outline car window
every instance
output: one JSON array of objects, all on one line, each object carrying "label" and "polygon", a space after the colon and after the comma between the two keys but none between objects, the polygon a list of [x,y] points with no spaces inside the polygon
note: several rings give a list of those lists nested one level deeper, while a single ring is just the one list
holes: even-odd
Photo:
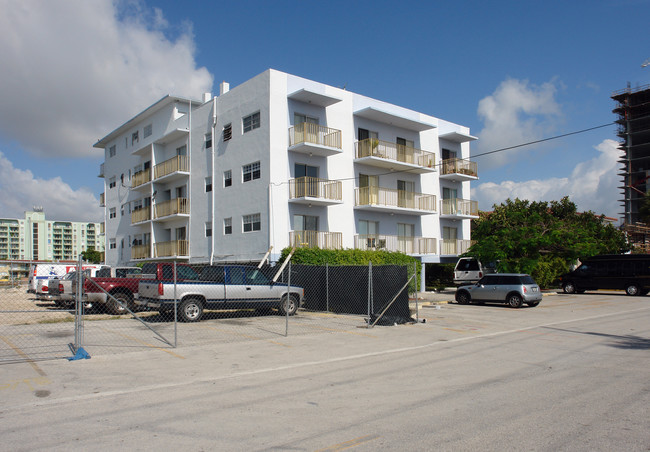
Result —
[{"label": "car window", "polygon": [[263,274],[260,270],[256,269],[249,269],[247,272],[247,283],[255,285],[262,285],[269,284],[269,280],[267,276]]},{"label": "car window", "polygon": [[222,284],[225,283],[224,267],[206,267],[201,271],[200,280],[204,281],[208,281]]},{"label": "car window", "polygon": [[177,266],[177,275],[178,279],[189,280],[195,280],[199,279],[199,277],[197,273],[193,268],[185,266]]},{"label": "car window", "polygon": [[238,267],[230,267],[229,270],[230,283],[232,284],[236,284],[243,285],[245,280],[245,275],[244,268]]},{"label": "car window", "polygon": [[519,284],[519,278],[516,276],[511,275],[507,275],[505,276],[500,276],[500,284],[505,285],[515,285]]},{"label": "car window", "polygon": [[460,260],[457,265],[457,270],[462,271],[478,271],[479,269],[478,261],[474,259],[463,259],[465,260]]},{"label": "car window", "polygon": [[524,284],[530,285],[534,285],[536,284],[532,277],[528,275],[525,275],[520,277],[521,279],[521,283]]},{"label": "car window", "polygon": [[157,264],[144,264],[142,268],[142,273],[147,274],[154,274],[155,276],[157,269]]},{"label": "car window", "polygon": [[498,284],[498,277],[496,276],[491,276],[487,275],[489,276],[484,276],[479,282],[479,284],[484,285],[493,285]]}]

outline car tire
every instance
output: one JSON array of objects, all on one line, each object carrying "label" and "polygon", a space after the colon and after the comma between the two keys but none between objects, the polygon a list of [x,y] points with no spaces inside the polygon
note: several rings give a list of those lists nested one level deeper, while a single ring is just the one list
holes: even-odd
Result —
[{"label": "car tire", "polygon": [[179,319],[185,322],[196,322],[200,320],[202,316],[203,312],[203,305],[201,301],[195,298],[189,298],[181,302],[178,309],[178,313]]},{"label": "car tire", "polygon": [[456,295],[456,299],[457,303],[462,305],[466,305],[470,304],[471,300],[469,293],[465,291],[461,291]]},{"label": "car tire", "polygon": [[625,289],[626,295],[632,296],[636,296],[640,295],[642,291],[641,291],[640,287],[636,284],[632,283],[633,284],[628,284]]},{"label": "car tire", "polygon": [[507,302],[510,307],[515,308],[519,308],[521,307],[523,303],[523,299],[520,295],[515,293],[516,294],[510,294],[507,298]]},{"label": "car tire", "polygon": [[290,316],[295,315],[298,309],[299,301],[295,295],[289,295],[289,300],[287,303],[287,295],[284,295],[282,298],[278,308],[280,315],[287,315],[287,309]]},{"label": "car tire", "polygon": [[577,291],[576,287],[573,282],[570,282],[570,281],[563,284],[563,289],[564,293],[571,294],[575,294]]},{"label": "car tire", "polygon": [[131,308],[132,304],[132,298],[127,294],[122,292],[118,292],[107,297],[106,303],[105,307],[107,312],[114,315],[121,315],[125,314],[129,312],[124,306]]}]

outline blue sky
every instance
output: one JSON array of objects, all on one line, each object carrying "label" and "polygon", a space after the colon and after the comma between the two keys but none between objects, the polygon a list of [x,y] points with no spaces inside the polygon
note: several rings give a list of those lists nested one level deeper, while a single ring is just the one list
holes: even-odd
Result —
[{"label": "blue sky", "polygon": [[[212,2],[75,0],[0,0],[1,58],[0,153],[0,217],[20,217],[34,205],[44,205],[47,218],[101,221],[103,213],[98,204],[104,181],[97,176],[104,155],[91,144],[167,93],[199,99],[204,91],[216,92],[222,79],[235,86],[271,67],[389,102],[467,126],[480,139],[472,144],[472,155],[614,122],[612,91],[650,84],[650,67],[640,67],[650,56],[650,34],[647,27],[650,0],[547,2],[495,1],[422,2],[354,1],[307,2],[289,1]],[[615,126],[609,126],[582,134],[477,158],[480,179],[472,184],[472,196],[485,211],[509,197],[536,200],[553,200],[569,195],[579,208],[616,217],[620,215]]]}]

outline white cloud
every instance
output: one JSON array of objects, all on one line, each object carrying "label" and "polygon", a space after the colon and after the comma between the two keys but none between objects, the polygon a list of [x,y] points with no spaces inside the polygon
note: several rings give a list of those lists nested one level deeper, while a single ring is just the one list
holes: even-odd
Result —
[{"label": "white cloud", "polygon": [[592,210],[595,214],[604,214],[609,217],[618,218],[621,208],[617,200],[620,195],[618,187],[620,181],[617,175],[617,161],[619,157],[618,143],[612,139],[607,139],[594,147],[599,153],[593,159],[580,163],[576,166],[569,177],[557,177],[540,180],[533,180],[517,182],[513,181],[504,181],[498,184],[490,182],[477,185],[472,190],[472,199],[479,200],[479,209],[484,210],[491,210],[494,204],[500,204],[508,198],[516,198],[534,201],[545,201],[558,200],[565,196],[569,196],[571,200],[575,203],[580,211]]},{"label": "white cloud", "polygon": [[148,9],[139,1],[114,2],[110,0],[66,0],[58,1],[36,0],[0,0],[0,27],[3,37],[0,53],[2,64],[2,82],[0,86],[0,136],[7,142],[17,142],[28,152],[39,157],[55,157],[59,156],[97,158],[99,153],[91,148],[94,142],[135,114],[167,94],[197,98],[212,88],[213,78],[206,68],[197,68],[194,58],[195,49],[191,30],[187,29],[174,40],[168,39],[163,32],[168,25],[159,9]]},{"label": "white cloud", "polygon": [[[476,147],[476,153],[486,152],[538,140],[545,137],[555,129],[556,124],[561,118],[561,109],[555,98],[557,90],[557,81],[550,81],[538,86],[530,83],[526,80],[506,79],[499,86],[493,94],[482,99],[478,106],[478,115],[484,123],[484,127],[478,134],[479,140]],[[509,152],[501,152],[486,156],[482,162],[482,168],[487,169],[494,168],[509,163],[514,163],[535,146],[530,146],[515,153]]]},{"label": "white cloud", "polygon": [[31,171],[18,169],[0,151],[0,190],[3,194],[0,198],[0,208],[3,218],[24,218],[24,211],[29,210],[34,206],[44,206],[46,219],[89,222],[102,222],[104,217],[103,209],[99,207],[99,201],[89,189],[74,190],[59,177],[48,179],[36,179]]}]

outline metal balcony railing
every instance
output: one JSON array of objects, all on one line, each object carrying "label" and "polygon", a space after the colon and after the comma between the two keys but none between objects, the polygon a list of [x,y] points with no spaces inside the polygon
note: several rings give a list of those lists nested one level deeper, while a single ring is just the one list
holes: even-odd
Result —
[{"label": "metal balcony railing", "polygon": [[101,193],[100,195],[99,204],[101,207],[105,206],[105,193]]},{"label": "metal balcony railing", "polygon": [[292,146],[303,143],[307,143],[319,145],[338,149],[342,149],[341,138],[341,131],[311,123],[300,123],[289,129],[290,141],[290,146]]},{"label": "metal balcony railing", "polygon": [[442,239],[440,246],[441,247],[440,252],[441,255],[459,255],[465,253],[476,242],[471,240],[447,239]]},{"label": "metal balcony railing", "polygon": [[172,173],[177,172],[188,172],[188,161],[187,156],[180,155],[174,157],[154,166],[154,179],[158,179]]},{"label": "metal balcony railing", "polygon": [[312,248],[331,249],[342,249],[342,233],[338,232],[310,231],[308,230],[301,230],[297,231],[289,231],[289,237],[290,245],[292,246]]},{"label": "metal balcony railing", "polygon": [[355,188],[355,206],[361,206],[372,205],[392,207],[398,207],[407,209],[422,210],[432,212],[436,212],[436,196],[402,190],[384,188],[375,186]]},{"label": "metal balcony railing", "polygon": [[398,251],[407,254],[437,254],[437,242],[436,238],[415,237],[411,237],[388,235],[370,234],[372,235],[355,235],[355,249],[365,250],[380,249],[390,251]]},{"label": "metal balcony railing", "polygon": [[144,184],[151,181],[151,170],[150,168],[145,170],[137,172],[133,175],[131,180],[132,182],[132,187],[134,188]]},{"label": "metal balcony railing", "polygon": [[189,214],[188,202],[187,198],[175,198],[170,200],[155,204],[154,209],[154,219],[155,219],[172,215],[183,214]]},{"label": "metal balcony railing", "polygon": [[149,206],[131,211],[131,224],[133,224],[145,221],[151,220],[151,208]]},{"label": "metal balcony railing", "polygon": [[356,158],[373,157],[397,161],[418,166],[431,168],[435,168],[435,154],[415,148],[390,142],[370,138],[356,142]]},{"label": "metal balcony railing", "polygon": [[189,241],[185,240],[174,240],[176,241],[159,242],[154,244],[154,257],[161,257],[184,256],[189,256]]},{"label": "metal balcony railing", "polygon": [[453,199],[445,199],[441,200],[441,215],[451,215],[474,216],[478,216],[478,203],[479,202],[475,201],[457,198]]},{"label": "metal balcony railing", "polygon": [[301,177],[289,181],[289,195],[290,199],[309,197],[337,201],[342,201],[342,185],[340,181],[332,181],[311,177]]},{"label": "metal balcony railing", "polygon": [[477,163],[468,160],[460,159],[448,159],[442,161],[442,166],[441,175],[454,174],[463,174],[469,176],[477,177]]}]

